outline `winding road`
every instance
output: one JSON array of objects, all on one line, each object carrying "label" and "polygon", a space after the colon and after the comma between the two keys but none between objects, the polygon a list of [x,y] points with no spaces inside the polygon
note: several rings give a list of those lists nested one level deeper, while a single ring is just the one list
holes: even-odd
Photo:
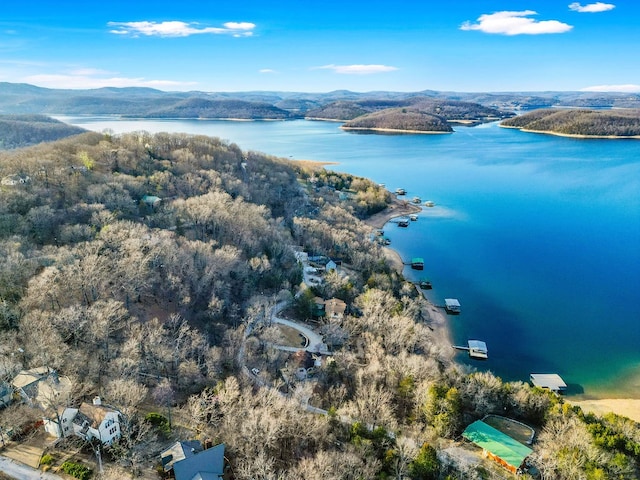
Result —
[{"label": "winding road", "polygon": [[325,355],[332,355],[332,352],[329,351],[327,345],[323,343],[323,337],[306,326],[293,321],[281,318],[277,316],[280,310],[274,309],[273,314],[271,319],[273,323],[285,325],[298,331],[308,340],[306,347],[294,347],[275,345],[273,346],[279,350],[295,352],[302,349],[312,353],[319,353]]}]

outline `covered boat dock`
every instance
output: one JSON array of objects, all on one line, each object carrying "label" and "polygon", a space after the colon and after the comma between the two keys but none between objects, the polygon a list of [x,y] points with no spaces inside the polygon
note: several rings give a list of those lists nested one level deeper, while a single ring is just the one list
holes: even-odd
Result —
[{"label": "covered boat dock", "polygon": [[547,389],[555,393],[562,393],[567,390],[567,386],[563,379],[557,374],[530,374],[530,380],[533,386],[541,388]]},{"label": "covered boat dock", "polygon": [[446,298],[445,301],[445,309],[448,313],[453,314],[459,314],[461,310],[461,306],[458,300],[456,299],[450,298]]}]

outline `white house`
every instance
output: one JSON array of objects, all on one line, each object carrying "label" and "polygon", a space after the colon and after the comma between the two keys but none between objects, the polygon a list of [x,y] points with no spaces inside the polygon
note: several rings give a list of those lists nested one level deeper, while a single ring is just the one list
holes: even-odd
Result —
[{"label": "white house", "polygon": [[53,418],[43,418],[45,431],[51,435],[58,438],[67,437],[75,434],[72,424],[73,420],[78,412],[78,408],[60,407],[57,412],[57,415],[53,416]]},{"label": "white house", "polygon": [[0,182],[1,185],[6,186],[11,186],[24,185],[30,181],[30,177],[26,175],[11,174],[13,175],[4,176]]},{"label": "white house", "polygon": [[121,436],[120,422],[121,416],[117,410],[102,405],[100,397],[95,397],[92,404],[82,403],[73,421],[73,426],[75,434],[87,440],[96,439],[105,445],[110,445]]},{"label": "white house", "polygon": [[329,273],[333,271],[337,271],[337,264],[333,260],[329,260],[325,266],[325,270],[328,274]]},{"label": "white house", "polygon": [[56,418],[45,419],[45,430],[49,433],[57,437],[76,435],[88,441],[94,439],[99,441],[104,445],[110,445],[121,436],[121,429],[120,425],[121,417],[120,412],[112,408],[102,405],[100,397],[95,397],[92,404],[83,402],[78,409],[69,407],[60,410]]}]

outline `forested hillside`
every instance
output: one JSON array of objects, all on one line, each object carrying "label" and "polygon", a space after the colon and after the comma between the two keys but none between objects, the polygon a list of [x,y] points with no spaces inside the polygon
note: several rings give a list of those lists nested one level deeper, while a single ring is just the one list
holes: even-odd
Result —
[{"label": "forested hillside", "polygon": [[[307,118],[348,121],[358,119],[364,115],[380,112],[385,112],[394,118],[398,109],[404,108],[414,113],[435,115],[449,122],[467,122],[473,124],[509,117],[512,113],[470,102],[457,101],[446,99],[438,99],[421,96],[415,96],[402,99],[367,99],[352,101],[337,101],[309,111],[305,114]],[[373,118],[378,119],[383,118],[377,115]],[[371,117],[367,117],[366,122],[370,122]],[[391,124],[396,122],[390,119]],[[427,120],[426,124],[433,123]],[[411,123],[417,123],[414,119]]]},{"label": "forested hillside", "polygon": [[576,109],[540,109],[502,121],[501,126],[517,128],[529,131],[560,134],[566,135],[620,137],[640,136],[640,110],[598,110]]},{"label": "forested hillside", "polygon": [[354,129],[359,130],[379,130],[417,132],[438,132],[442,133],[453,132],[452,128],[445,119],[437,115],[430,114],[415,108],[392,108],[360,116],[343,124],[342,128],[346,130]]},{"label": "forested hillside", "polygon": [[[496,479],[509,477],[505,469],[482,460],[477,451],[459,441],[463,428],[490,412],[511,417],[536,427],[538,435],[530,461],[545,479],[638,479],[640,455],[640,426],[623,418],[586,416],[554,395],[520,382],[505,383],[490,373],[479,373],[451,362],[451,347],[438,339],[431,325],[431,307],[419,292],[388,265],[381,247],[371,240],[372,229],[360,220],[387,207],[392,195],[372,181],[239,149],[234,143],[202,136],[137,132],[119,135],[88,133],[46,144],[0,153],[0,178],[18,176],[26,181],[0,186],[0,369],[1,381],[9,381],[23,368],[48,366],[73,382],[69,394],[51,399],[53,411],[99,396],[124,414],[121,439],[103,452],[106,480],[152,475],[161,450],[177,440],[195,439],[225,445],[229,479]],[[277,312],[318,331],[329,351],[304,380],[288,373],[309,356],[275,348],[287,341],[287,332],[272,321]],[[301,284],[304,272],[295,252],[338,261],[340,268],[322,272],[323,281],[307,288]],[[24,403],[0,409],[0,428],[7,431],[42,418],[44,413]],[[348,308],[343,318],[315,316],[316,298],[342,300]],[[92,445],[79,443],[74,448],[94,452]]]},{"label": "forested hillside", "polygon": [[22,147],[55,140],[85,132],[82,128],[72,126],[43,115],[0,115],[0,149],[10,149]]}]

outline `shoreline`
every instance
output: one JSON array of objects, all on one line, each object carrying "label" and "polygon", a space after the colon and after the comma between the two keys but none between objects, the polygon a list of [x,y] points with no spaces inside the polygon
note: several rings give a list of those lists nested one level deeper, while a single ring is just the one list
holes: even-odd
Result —
[{"label": "shoreline", "polygon": [[512,126],[499,124],[499,127],[503,128],[512,129],[516,129],[527,133],[531,133],[544,134],[556,136],[569,138],[586,139],[609,139],[613,140],[622,139],[628,139],[635,140],[640,139],[640,135],[629,136],[611,135],[595,135],[573,134],[568,134],[557,132],[552,131],[536,130],[528,129],[521,127]]},{"label": "shoreline", "polygon": [[403,129],[381,128],[357,127],[349,127],[341,126],[340,129],[347,131],[360,131],[379,132],[396,133],[419,134],[432,134],[436,135],[443,134],[451,134],[455,132],[451,131],[436,131],[414,130]]},{"label": "shoreline", "polygon": [[388,223],[391,219],[415,213],[420,213],[422,209],[421,205],[416,204],[406,200],[401,200],[396,197],[386,209],[370,216],[363,220],[364,223],[375,229],[382,229],[386,223]]},{"label": "shoreline", "polygon": [[[432,303],[428,299],[416,284],[415,288],[425,301],[427,305],[427,313],[429,320],[427,326],[432,332],[435,345],[440,349],[442,357],[449,362],[455,362],[454,359],[456,352],[452,347],[453,343],[451,330],[447,321],[446,314]],[[384,210],[365,219],[364,223],[375,229],[381,229],[391,220],[398,217],[420,212],[423,210],[421,206],[402,200],[395,198],[391,205]],[[399,253],[391,247],[383,245],[382,249],[389,266],[404,278],[403,272],[405,265]]]},{"label": "shoreline", "polygon": [[580,407],[584,412],[591,412],[600,416],[612,413],[626,417],[640,424],[640,399],[628,398],[602,398],[587,400],[573,400],[566,398],[566,402]]},{"label": "shoreline", "polygon": [[[586,412],[591,412],[599,416],[612,413],[628,418],[640,424],[640,398],[615,398],[606,396],[587,399],[562,396],[565,402],[579,407]],[[453,344],[452,333],[445,313],[430,302],[416,284],[416,288],[426,301],[428,306],[429,327],[434,335],[434,341],[441,350],[447,361],[455,362],[455,350],[451,348]],[[384,210],[364,220],[364,223],[375,229],[381,229],[393,218],[423,211],[420,206],[395,198],[391,205]],[[404,277],[403,272],[405,266],[399,253],[391,247],[384,245],[383,250],[385,257],[391,268]]]}]

